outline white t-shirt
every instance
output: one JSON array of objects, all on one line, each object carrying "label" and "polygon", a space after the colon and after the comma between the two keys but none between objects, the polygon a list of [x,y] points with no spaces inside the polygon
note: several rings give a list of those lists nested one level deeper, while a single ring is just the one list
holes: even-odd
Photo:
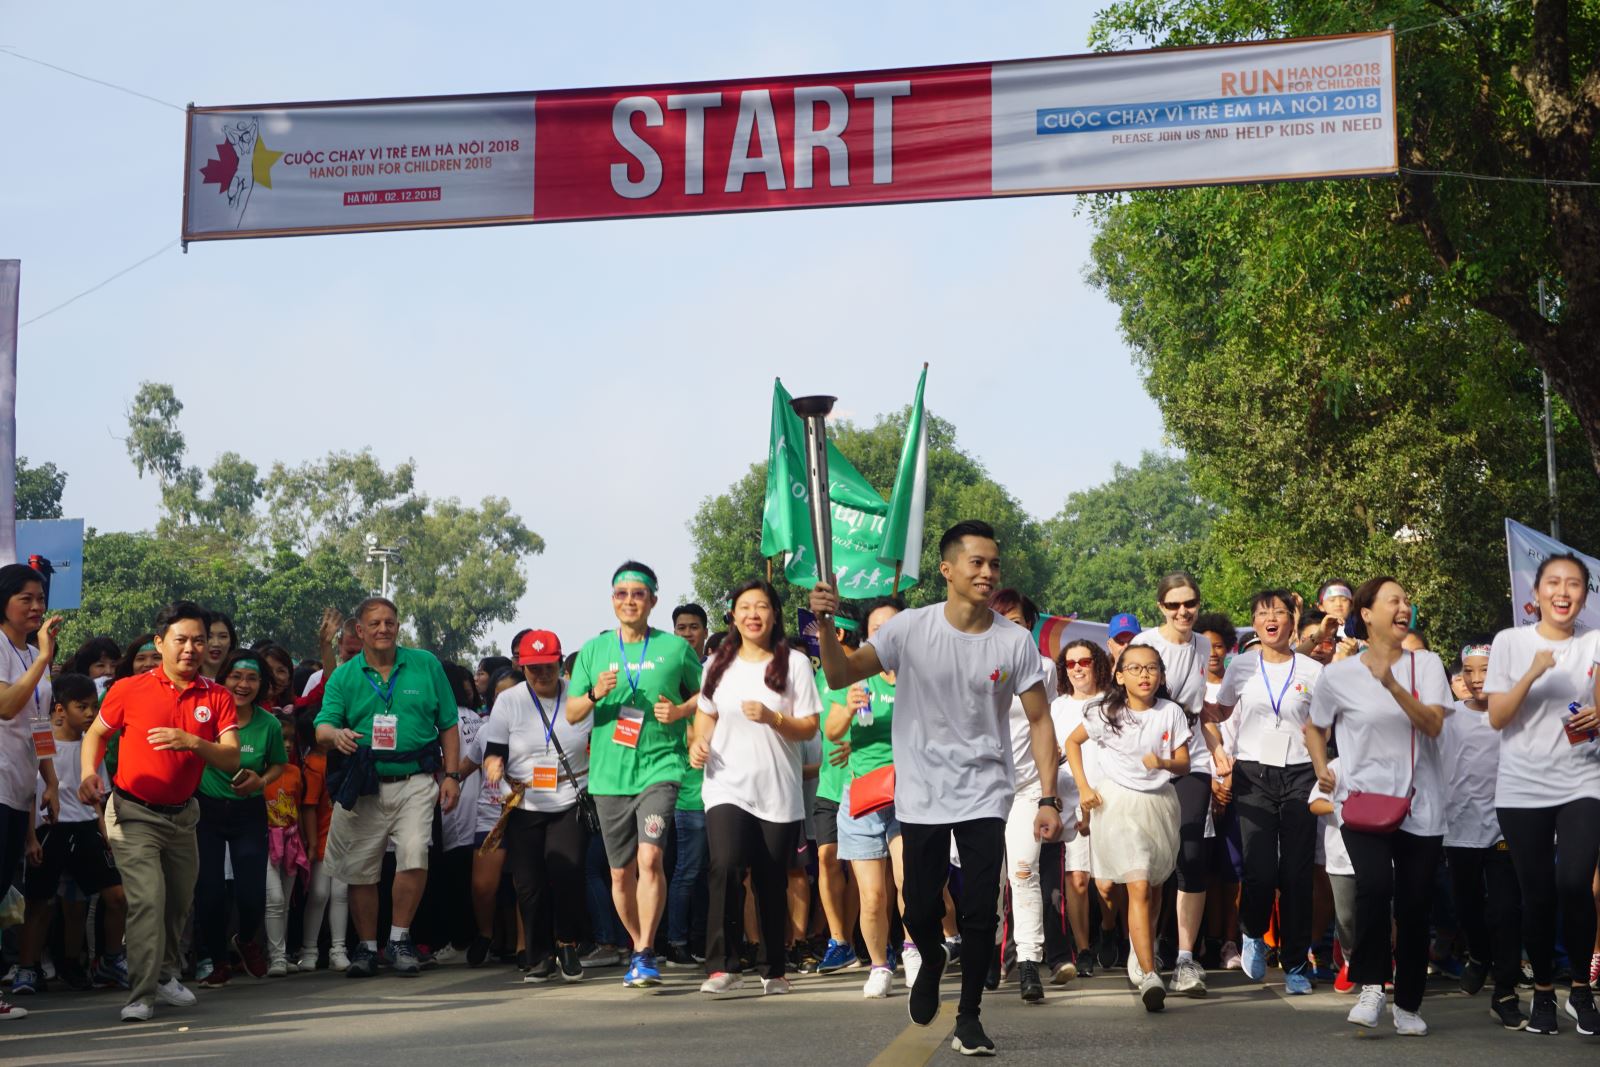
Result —
[{"label": "white t-shirt", "polygon": [[540,698],[545,716],[551,721],[552,730],[548,732],[529,688],[525,683],[500,692],[481,732],[481,742],[485,749],[490,742],[509,746],[504,774],[518,781],[533,782],[534,786],[524,791],[520,805],[522,811],[563,812],[577,803],[577,792],[561,765],[556,748],[558,742],[580,786],[587,784],[588,752],[594,717],[588,714],[577,725],[566,721],[567,682],[562,681],[555,700]]},{"label": "white t-shirt", "polygon": [[[1182,708],[1170,701],[1158,700],[1152,708],[1143,712],[1123,711],[1119,728],[1114,732],[1099,707],[1093,703],[1085,709],[1083,724],[1091,742],[1099,749],[1099,763],[1105,777],[1125,788],[1142,792],[1155,792],[1172,781],[1173,776],[1165,770],[1146,768],[1142,761],[1146,754],[1153,753],[1164,759],[1170,759],[1178,748],[1188,743],[1189,726]],[[1091,778],[1089,787],[1098,784]]]},{"label": "white t-shirt", "polygon": [[[1031,729],[1019,695],[1013,695],[1010,708],[1010,724],[1013,764],[1015,771],[1015,790],[1020,791],[1039,782],[1039,772],[1032,754],[1031,741]],[[1047,697],[1057,693],[1057,671],[1054,664],[1046,657],[1040,656],[1045,678],[1045,690]],[[1063,736],[1058,733],[1057,744],[1061,742]]]},{"label": "white t-shirt", "polygon": [[[459,782],[460,793],[457,804],[449,811],[441,810],[441,823],[443,838],[443,846],[446,850],[473,844],[478,796],[484,779],[480,770]],[[458,707],[460,753],[470,754],[472,744],[483,723],[482,719],[474,710]]]},{"label": "white t-shirt", "polygon": [[1502,738],[1489,722],[1487,711],[1476,711],[1458,700],[1450,706],[1438,741],[1445,781],[1449,783],[1446,801],[1447,826],[1444,843],[1447,847],[1488,848],[1503,839],[1494,802]]},{"label": "white t-shirt", "polygon": [[[481,769],[477,774],[480,784],[475,811],[474,836],[492,831],[501,816],[506,789],[503,781],[492,786],[482,779]],[[486,743],[481,725],[474,738],[462,746],[462,754],[481,767],[485,756]]]},{"label": "white t-shirt", "polygon": [[[1438,742],[1415,730],[1394,697],[1378,683],[1360,655],[1328,665],[1320,674],[1311,705],[1311,721],[1320,728],[1334,727],[1342,769],[1340,794],[1347,795],[1358,791],[1398,797],[1412,790],[1410,811],[1399,829],[1420,836],[1442,836],[1446,830],[1445,793]],[[1401,654],[1390,672],[1402,686],[1411,687],[1411,664],[1415,662],[1415,690],[1422,703],[1446,708],[1453,702],[1447,674],[1437,654],[1427,651]],[[1415,739],[1415,771],[1412,767],[1412,735]]]},{"label": "white t-shirt", "polygon": [[1008,712],[1014,696],[1044,682],[1041,658],[1030,633],[994,612],[989,627],[979,634],[959,631],[945,618],[945,602],[897,613],[868,640],[884,669],[896,673],[896,707],[891,730],[896,769],[896,817],[906,823],[942,825],[982,818],[1007,819],[1014,794]]},{"label": "white t-shirt", "polygon": [[[36,781],[39,777],[38,763],[32,735],[36,725],[48,730],[53,703],[53,690],[47,670],[35,691],[26,698],[20,711],[9,720],[0,722],[0,803],[15,810],[28,811],[34,802]],[[4,635],[0,637],[0,681],[11,685],[26,672],[37,656],[37,650],[30,645],[18,650]]]},{"label": "white t-shirt", "polygon": [[753,699],[791,719],[817,717],[821,705],[809,657],[797,650],[785,649],[789,658],[786,692],[780,695],[769,688],[763,679],[769,661],[749,661],[736,656],[724,672],[711,698],[701,693],[698,708],[718,719],[710,739],[710,752],[705,768],[702,796],[705,809],[729,803],[769,823],[801,823],[805,815],[802,775],[803,745],[785,740],[770,726],[753,722],[744,715],[742,702]]},{"label": "white t-shirt", "polygon": [[[1309,712],[1314,684],[1322,669],[1320,663],[1299,653],[1283,663],[1265,663],[1255,649],[1236,657],[1228,666],[1214,702],[1221,707],[1234,706],[1229,722],[1236,722],[1237,758],[1276,767],[1310,763],[1310,756],[1304,742],[1303,728]],[[1279,701],[1275,712],[1273,701]]]},{"label": "white t-shirt", "polygon": [[[81,781],[81,740],[63,741],[58,738],[53,740],[56,750],[53,759],[57,779],[60,810],[58,822],[65,823],[98,821],[99,810],[96,805],[85,804],[79,800],[78,792]],[[43,802],[44,782],[41,777],[36,783],[35,800],[35,812]],[[109,781],[103,762],[97,770],[103,783]],[[36,820],[36,828],[43,829],[42,817]]]},{"label": "white t-shirt", "polygon": [[1155,648],[1160,655],[1164,666],[1165,683],[1172,700],[1194,717],[1194,724],[1189,729],[1190,773],[1211,774],[1212,766],[1209,750],[1205,742],[1200,716],[1204,704],[1207,684],[1205,670],[1210,654],[1210,643],[1205,634],[1195,631],[1187,644],[1176,644],[1166,639],[1158,629],[1148,629],[1135,636],[1129,644]]},{"label": "white t-shirt", "polygon": [[1329,760],[1328,766],[1336,778],[1335,794],[1329,794],[1319,783],[1315,784],[1308,798],[1308,804],[1320,799],[1334,804],[1334,812],[1319,816],[1326,874],[1354,876],[1355,872],[1342,838],[1339,816],[1339,811],[1344,792],[1343,777],[1339,770],[1340,758]]},{"label": "white t-shirt", "polygon": [[[1093,698],[1081,699],[1071,695],[1061,695],[1051,702],[1051,715],[1058,743],[1064,749],[1065,741],[1084,720],[1084,708]],[[1061,800],[1064,812],[1070,812],[1079,802],[1079,791],[1064,753],[1059,763],[1057,779],[1057,795]],[[1089,742],[1081,748],[1085,774],[1091,782],[1097,780],[1101,773],[1098,758],[1098,745]]]},{"label": "white t-shirt", "polygon": [[1586,708],[1594,702],[1594,666],[1600,651],[1600,631],[1592,630],[1563,641],[1551,641],[1541,636],[1534,625],[1504,629],[1493,640],[1484,690],[1485,694],[1509,692],[1528,670],[1537,651],[1548,648],[1556,655],[1556,664],[1534,682],[1515,717],[1499,732],[1501,748],[1495,799],[1495,806],[1509,808],[1554,808],[1579,797],[1600,798],[1600,746],[1593,742],[1570,745],[1563,726],[1571,702]]}]

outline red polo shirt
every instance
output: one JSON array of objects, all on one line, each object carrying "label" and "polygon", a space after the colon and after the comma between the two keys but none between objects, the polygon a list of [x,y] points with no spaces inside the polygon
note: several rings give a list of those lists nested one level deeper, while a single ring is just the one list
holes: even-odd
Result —
[{"label": "red polo shirt", "polygon": [[99,710],[99,718],[112,731],[122,730],[115,785],[150,804],[183,805],[195,794],[206,764],[196,752],[153,749],[147,737],[151,728],[176,727],[213,743],[229,730],[237,730],[235,702],[230,691],[201,676],[180,692],[160,666],[144,674],[124,679],[109,688]]}]

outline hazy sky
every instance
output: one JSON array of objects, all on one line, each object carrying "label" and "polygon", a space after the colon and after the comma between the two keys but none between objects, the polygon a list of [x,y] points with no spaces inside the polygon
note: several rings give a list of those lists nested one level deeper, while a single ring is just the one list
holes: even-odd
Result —
[{"label": "hazy sky", "polygon": [[[414,458],[422,491],[472,501],[503,494],[548,548],[531,562],[518,624],[554,628],[570,646],[612,621],[606,583],[615,564],[630,555],[654,564],[663,579],[661,616],[689,592],[691,514],[765,456],[772,377],[781,374],[792,393],[834,392],[842,413],[865,424],[910,402],[921,361],[929,361],[928,407],[957,425],[960,443],[1039,518],[1161,441],[1160,420],[1115,329],[1115,309],[1082,281],[1092,227],[1075,197],[1042,198],[428,232],[217,242],[176,249],[20,333],[18,452],[69,472],[64,511],[102,530],[150,529],[157,517],[157,486],[136,477],[121,441],[126,406],[142,380],[171,382],[186,407],[181,425],[198,466],[231,448],[264,468],[370,446],[386,466]],[[251,8],[199,3],[57,5],[0,0],[0,45],[181,105],[524,90],[843,71],[1084,52],[1091,5],[1080,3],[545,4],[287,3]],[[0,55],[0,140],[8,163],[0,183],[0,258],[21,258],[24,322],[178,236],[184,139],[182,113]]]}]

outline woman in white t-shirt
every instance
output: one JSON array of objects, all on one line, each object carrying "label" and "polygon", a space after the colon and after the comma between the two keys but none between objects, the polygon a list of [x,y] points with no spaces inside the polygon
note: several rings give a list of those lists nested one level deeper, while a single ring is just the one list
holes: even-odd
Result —
[{"label": "woman in white t-shirt", "polygon": [[[1073,640],[1064,646],[1056,662],[1063,692],[1052,701],[1051,714],[1057,737],[1064,747],[1058,767],[1056,795],[1063,804],[1063,841],[1046,844],[1040,851],[1041,887],[1046,901],[1053,901],[1059,891],[1064,902],[1067,928],[1058,932],[1063,939],[1070,934],[1074,946],[1072,952],[1051,953],[1059,924],[1053,915],[1046,919],[1046,952],[1054,976],[1065,971],[1061,964],[1071,959],[1076,976],[1093,977],[1095,960],[1089,911],[1089,886],[1093,869],[1088,816],[1080,807],[1078,787],[1065,756],[1065,741],[1084,720],[1085,708],[1111,688],[1111,658],[1100,645],[1088,640]],[[1116,953],[1117,886],[1106,879],[1099,884],[1105,929],[1101,935],[1111,942],[1111,953]],[[1086,774],[1093,780],[1100,774],[1095,745],[1083,750]]]},{"label": "woman in white t-shirt", "polygon": [[817,735],[820,700],[809,658],[786,645],[778,596],[770,584],[754,579],[734,591],[731,628],[706,667],[691,737],[690,764],[705,771],[703,790],[709,863],[707,978],[700,991],[716,995],[740,987],[741,877],[747,867],[761,922],[765,972],[762,979],[763,994],[789,993],[792,987],[784,976],[788,919],[786,893],[789,860],[800,840],[804,817],[801,744]]},{"label": "woman in white t-shirt", "polygon": [[[1090,837],[1095,873],[1127,887],[1129,933],[1132,947],[1128,974],[1148,1011],[1161,1011],[1167,991],[1158,974],[1154,952],[1154,921],[1160,887],[1174,871],[1179,844],[1179,802],[1171,780],[1188,772],[1189,725],[1181,707],[1162,697],[1162,657],[1146,645],[1131,645],[1120,657],[1113,675],[1113,688],[1085,709],[1085,717],[1066,740],[1065,752],[1079,791],[1079,801],[1094,822]],[[1096,746],[1101,773],[1090,777],[1084,766],[1083,745],[1092,742]]]},{"label": "woman in white t-shirt", "polygon": [[[1422,1036],[1428,1032],[1419,1012],[1427,975],[1430,901],[1446,828],[1445,791],[1437,742],[1451,698],[1447,674],[1438,656],[1428,651],[1406,652],[1401,643],[1409,632],[1412,610],[1406,590],[1391,576],[1371,579],[1356,590],[1345,633],[1370,644],[1360,655],[1336,662],[1322,670],[1313,694],[1305,742],[1319,782],[1336,797],[1343,837],[1357,880],[1357,919],[1349,960],[1350,978],[1362,988],[1347,1021],[1366,1028],[1376,1028],[1385,999],[1384,983],[1394,977],[1393,1025],[1401,1035]],[[1397,830],[1379,833],[1354,828],[1344,806],[1355,793],[1410,798],[1409,810]],[[1341,767],[1337,775],[1328,769],[1327,737],[1335,731]],[[1391,955],[1391,914],[1395,933]]]},{"label": "woman in white t-shirt", "polygon": [[1583,949],[1595,944],[1596,916],[1590,888],[1600,850],[1600,717],[1596,713],[1595,663],[1600,653],[1600,631],[1576,632],[1592,575],[1578,557],[1564,553],[1542,561],[1536,573],[1534,593],[1540,617],[1538,624],[1502,630],[1493,641],[1485,684],[1490,724],[1501,733],[1495,800],[1499,820],[1522,890],[1524,925],[1522,941],[1534,973],[1535,991],[1527,1029],[1535,1033],[1554,1033],[1558,1027],[1553,978],[1553,949],[1557,911],[1562,915],[1564,944],[1573,960],[1573,983],[1566,1009],[1582,1035],[1600,1032],[1600,1016],[1580,960]]},{"label": "woman in white t-shirt", "polygon": [[1235,658],[1226,668],[1221,686],[1205,712],[1210,722],[1238,719],[1237,758],[1220,749],[1214,755],[1214,770],[1220,775],[1233,774],[1232,796],[1240,814],[1243,873],[1241,885],[1242,970],[1253,982],[1265,979],[1268,948],[1265,937],[1278,904],[1280,953],[1284,962],[1286,994],[1301,995],[1312,993],[1312,972],[1307,958],[1312,936],[1313,873],[1319,827],[1307,804],[1316,777],[1304,739],[1304,729],[1321,664],[1292,650],[1296,640],[1293,597],[1285,590],[1266,590],[1251,601],[1252,626],[1262,639],[1256,648]]}]

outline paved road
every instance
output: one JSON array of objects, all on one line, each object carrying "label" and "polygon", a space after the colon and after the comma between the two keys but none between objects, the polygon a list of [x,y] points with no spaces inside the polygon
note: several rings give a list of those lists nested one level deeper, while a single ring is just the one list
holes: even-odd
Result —
[{"label": "paved road", "polygon": [[[360,983],[324,972],[267,981],[237,980],[226,989],[202,991],[195,1009],[160,1008],[150,1024],[118,1022],[122,994],[53,992],[24,1001],[31,1015],[0,1030],[0,1064],[274,1063],[282,1067],[350,1067],[437,1062],[454,1067],[556,1063],[569,1067],[637,1062],[802,1067],[909,1067],[960,1061],[947,1047],[956,987],[946,982],[947,1004],[933,1028],[909,1027],[902,989],[886,1001],[863,1002],[860,973],[800,977],[791,997],[762,998],[746,990],[715,1001],[697,994],[698,977],[669,971],[667,984],[653,992],[625,990],[618,970],[596,971],[582,984],[524,987],[509,968],[472,970],[455,963],[410,980],[386,976]],[[1024,1006],[1010,982],[986,1000],[985,1023],[1007,1063],[1038,1065],[1088,1060],[1105,1067],[1170,1063],[1280,1066],[1313,1059],[1340,1064],[1460,1064],[1467,1062],[1593,1063],[1600,1038],[1579,1038],[1563,1018],[1564,1033],[1552,1038],[1504,1032],[1488,1019],[1486,994],[1470,999],[1439,985],[1423,1007],[1433,1033],[1425,1039],[1399,1039],[1388,1027],[1360,1036],[1342,1021],[1351,999],[1326,992],[1292,1000],[1232,975],[1213,975],[1213,995],[1204,1001],[1173,999],[1162,1016],[1144,1013],[1121,977],[1102,977],[1051,990],[1045,1005]]]}]

